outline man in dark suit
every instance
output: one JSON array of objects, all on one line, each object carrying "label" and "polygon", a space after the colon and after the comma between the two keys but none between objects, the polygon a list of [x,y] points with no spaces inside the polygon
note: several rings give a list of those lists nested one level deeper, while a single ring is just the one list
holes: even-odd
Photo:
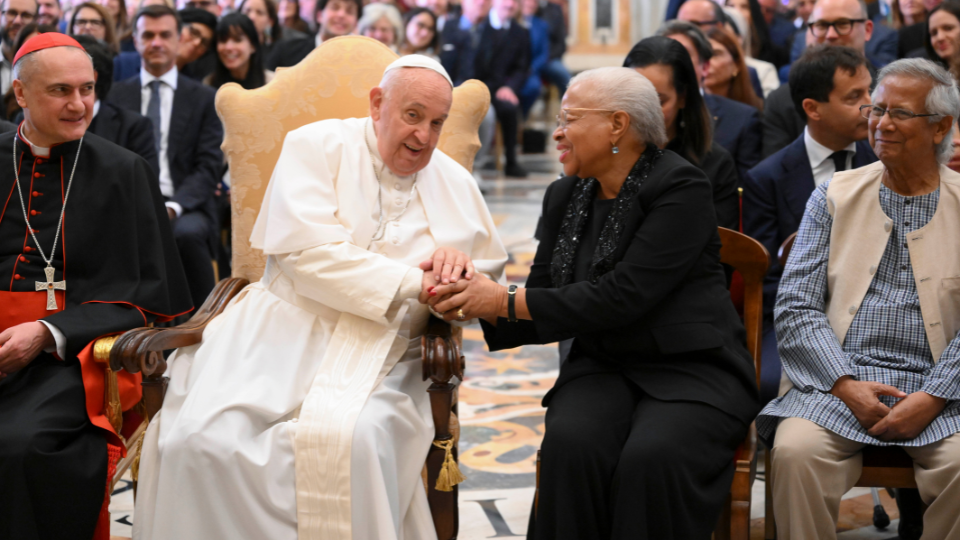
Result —
[{"label": "man in dark suit", "polygon": [[519,11],[519,2],[515,0],[495,0],[492,10],[487,0],[462,0],[463,13],[457,25],[446,24],[441,36],[442,45],[440,61],[456,85],[472,78],[478,79],[487,85],[491,95],[491,104],[501,125],[506,161],[505,175],[511,177],[525,177],[528,173],[519,165],[516,156],[518,119],[520,110],[518,96],[529,74],[530,56],[529,32],[513,19]]},{"label": "man in dark suit", "polygon": [[777,395],[780,379],[780,363],[773,323],[773,310],[782,269],[777,260],[778,247],[798,229],[809,197],[815,187],[829,180],[835,172],[859,167],[875,162],[877,158],[866,140],[868,130],[867,121],[860,113],[860,106],[869,104],[872,80],[866,58],[859,52],[850,48],[821,45],[809,48],[794,65],[791,71],[789,83],[796,110],[806,118],[806,129],[794,142],[766,159],[748,173],[744,179],[743,219],[745,233],[764,244],[771,256],[771,265],[764,287],[764,334],[763,338],[761,396],[766,401]]},{"label": "man in dark suit", "polygon": [[[868,19],[867,10],[862,0],[819,0],[810,16],[805,38],[807,46],[818,44],[850,47],[864,54],[866,45],[871,39],[874,26],[872,21]],[[782,85],[767,96],[762,120],[763,136],[763,156],[767,157],[790,144],[803,132],[804,120],[797,112],[790,94],[790,85]]]},{"label": "man in dark suit", "polygon": [[[740,178],[761,160],[761,132],[759,112],[756,108],[721,96],[704,94],[704,100],[710,112],[714,126],[714,140],[730,153],[737,165]],[[677,40],[686,48],[694,65],[698,80],[702,84],[704,71],[712,56],[712,48],[708,40],[698,27],[687,21],[668,21],[661,26],[656,34]]]},{"label": "man in dark suit", "polygon": [[95,89],[96,99],[93,118],[87,130],[141,156],[149,163],[155,174],[159,174],[159,164],[152,125],[148,119],[138,113],[122,109],[106,101],[113,83],[113,62],[110,51],[93,37],[86,35],[81,35],[74,38],[81,44],[92,59],[97,78]]},{"label": "man in dark suit", "polygon": [[109,100],[118,107],[144,115],[151,121],[158,148],[161,192],[164,196],[192,296],[196,305],[202,303],[216,283],[211,262],[218,235],[214,192],[223,170],[223,157],[220,147],[223,131],[214,106],[215,90],[177,73],[176,62],[181,26],[178,13],[165,5],[152,5],[140,10],[134,22],[135,43],[143,61],[140,75],[114,85]]}]

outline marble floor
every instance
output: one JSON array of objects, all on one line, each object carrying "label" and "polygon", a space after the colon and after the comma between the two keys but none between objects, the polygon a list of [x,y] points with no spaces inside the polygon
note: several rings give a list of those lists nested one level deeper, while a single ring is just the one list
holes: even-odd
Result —
[{"label": "marble floor", "polygon": [[[459,397],[462,432],[460,443],[460,466],[468,479],[460,487],[460,539],[519,538],[525,535],[535,484],[535,460],[543,435],[545,410],[539,402],[556,380],[560,363],[556,346],[527,346],[508,351],[492,353],[487,350],[478,327],[470,327],[464,333],[464,351],[467,362],[466,376],[460,388]],[[532,236],[537,222],[545,189],[557,176],[559,168],[552,155],[522,156],[522,163],[532,173],[527,180],[499,179],[493,171],[480,171],[481,186],[504,243],[510,254],[506,277],[510,282],[523,285],[537,246]],[[885,531],[879,531],[871,525],[873,506],[869,490],[856,489],[844,496],[838,528],[841,539],[896,539],[897,512],[895,503],[883,493],[884,504],[893,522]],[[130,538],[133,519],[133,499],[129,481],[121,480],[111,502],[112,530],[116,540]],[[754,486],[751,538],[763,538],[764,482],[761,473]]]}]

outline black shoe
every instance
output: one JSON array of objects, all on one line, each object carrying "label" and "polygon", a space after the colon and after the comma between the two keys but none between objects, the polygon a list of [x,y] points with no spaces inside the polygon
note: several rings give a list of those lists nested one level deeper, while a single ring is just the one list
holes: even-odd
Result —
[{"label": "black shoe", "polygon": [[504,173],[506,177],[517,178],[526,178],[528,175],[527,171],[515,163],[507,164]]}]

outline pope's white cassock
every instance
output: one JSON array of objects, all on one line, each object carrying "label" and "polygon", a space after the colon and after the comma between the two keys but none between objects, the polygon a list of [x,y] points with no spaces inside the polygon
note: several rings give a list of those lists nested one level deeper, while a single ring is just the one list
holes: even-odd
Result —
[{"label": "pope's white cassock", "polygon": [[179,350],[169,361],[169,385],[162,409],[151,423],[143,446],[133,538],[144,540],[242,539],[271,540],[413,540],[437,538],[420,474],[434,434],[427,386],[422,380],[420,338],[431,315],[417,300],[423,275],[417,264],[430,258],[438,246],[458,249],[471,257],[477,269],[499,280],[507,256],[472,175],[437,149],[428,165],[413,177],[396,177],[381,161],[371,119],[321,121],[288,133],[252,235],[252,244],[269,255],[262,281],[249,286],[207,327],[200,345]]}]

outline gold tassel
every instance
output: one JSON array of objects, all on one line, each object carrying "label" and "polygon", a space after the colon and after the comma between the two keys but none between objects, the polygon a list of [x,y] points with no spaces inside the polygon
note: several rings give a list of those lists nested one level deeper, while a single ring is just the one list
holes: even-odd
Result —
[{"label": "gold tassel", "polygon": [[443,441],[433,441],[433,445],[445,450],[445,458],[439,474],[436,485],[436,489],[440,491],[449,492],[453,490],[453,486],[461,483],[466,480],[453,456],[453,451],[454,441],[450,439]]},{"label": "gold tassel", "polygon": [[141,433],[136,446],[136,454],[130,468],[132,481],[135,483],[138,482],[140,460],[141,456],[142,448],[146,430]]}]

